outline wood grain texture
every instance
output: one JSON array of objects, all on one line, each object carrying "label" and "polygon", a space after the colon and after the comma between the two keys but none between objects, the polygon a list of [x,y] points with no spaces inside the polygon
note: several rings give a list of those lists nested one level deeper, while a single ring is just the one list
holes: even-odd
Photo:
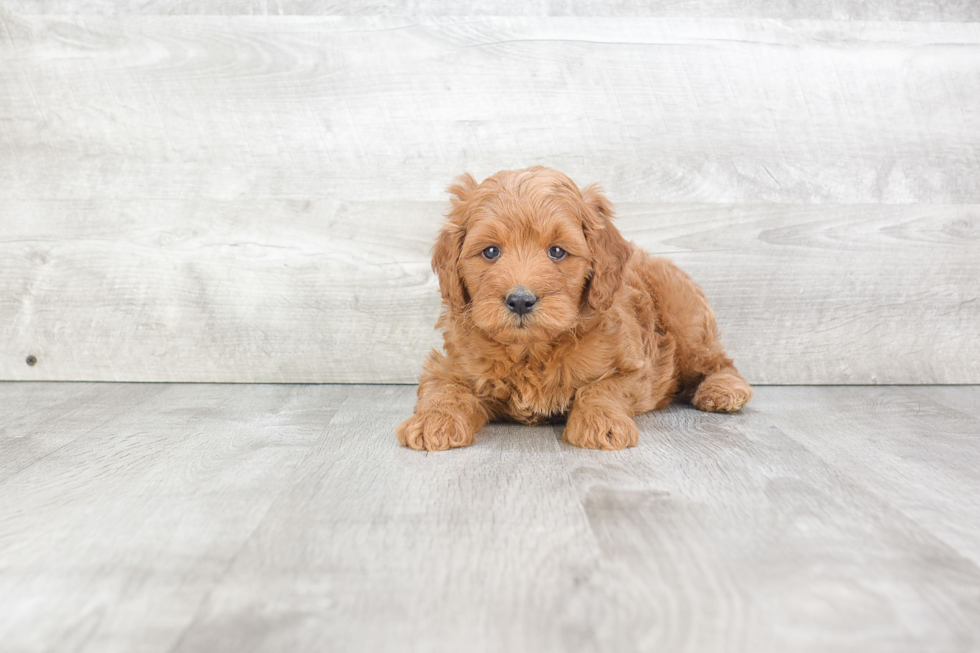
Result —
[{"label": "wood grain texture", "polygon": [[[754,402],[739,415],[704,414],[682,405],[640,417],[640,446],[617,453],[578,450],[559,441],[560,428],[488,425],[472,448],[428,455],[400,448],[392,432],[414,403],[413,387],[135,386],[0,383],[0,459],[19,435],[71,444],[0,481],[0,649],[26,653],[45,650],[179,652],[326,651],[614,652],[973,651],[980,645],[980,517],[975,470],[980,450],[980,387],[890,388],[760,388]],[[119,414],[94,428],[84,403]]]},{"label": "wood grain texture", "polygon": [[25,383],[3,385],[1,409],[5,416],[0,425],[0,441],[2,448],[0,459],[0,484],[12,476],[69,446],[76,439],[104,428],[121,413],[133,411],[164,392],[166,386],[156,385],[44,384]]},{"label": "wood grain texture", "polygon": [[[980,394],[974,388],[900,387],[861,391],[858,404],[844,387],[814,388],[805,395],[780,388],[768,392],[757,410],[767,413],[771,421],[848,477],[856,479],[904,515],[927,527],[929,531],[980,566],[980,526],[975,518],[980,512],[980,454],[978,422],[980,415]],[[813,419],[815,413],[820,414],[820,429],[804,428],[802,424]],[[857,404],[862,410],[839,411],[837,407]]]},{"label": "wood grain texture", "polygon": [[[12,201],[0,207],[8,216],[0,242],[0,316],[0,377],[14,379],[288,382],[414,382],[428,348],[441,345],[433,328],[441,300],[427,254],[441,220],[442,203],[149,200],[140,202],[80,201]],[[622,231],[646,250],[674,259],[704,287],[718,315],[725,344],[752,383],[967,383],[980,378],[980,308],[980,209],[976,206],[733,206],[624,203],[618,206]],[[38,358],[35,367],[24,364],[28,354]]]},{"label": "wood grain texture", "polygon": [[448,180],[466,169],[479,175],[536,163],[555,165],[575,178],[601,180],[620,201],[840,203],[980,203],[980,132],[975,129],[980,103],[980,25],[969,23],[863,23],[813,21],[508,18],[421,20],[351,17],[8,17],[0,28],[0,106],[4,106],[0,199],[289,197],[372,201],[439,200]]},{"label": "wood grain texture", "polygon": [[[307,455],[347,393],[345,386],[149,386],[4,384],[0,389],[0,403],[4,408],[0,438],[0,461],[24,448],[21,439],[52,452],[0,479],[0,651],[60,650],[167,651],[188,624],[200,604],[262,519],[299,462]],[[90,410],[109,417],[93,424]],[[60,406],[49,400],[61,395]]]},{"label": "wood grain texture", "polygon": [[[960,506],[975,525],[978,505],[958,493],[946,503],[932,502],[938,513],[923,523],[891,501],[900,496],[879,496],[877,470],[892,457],[886,427],[870,427],[877,443],[828,462],[825,457],[824,416],[829,410],[843,417],[835,437],[859,439],[870,424],[863,413],[880,398],[898,396],[900,389],[842,388],[834,402],[810,401],[814,388],[763,388],[759,402],[727,420],[682,406],[640,417],[640,446],[610,459],[575,450],[565,457],[602,550],[607,572],[579,590],[580,614],[596,616],[591,597],[614,590],[621,602],[598,615],[613,642],[621,631],[631,632],[640,650],[713,651],[865,651],[970,650],[980,642],[980,629],[976,628],[980,571],[968,554],[937,536],[930,526],[958,521]],[[919,455],[946,460],[945,476],[955,485],[956,454],[938,443],[920,441]],[[787,403],[807,406],[791,429],[779,424]],[[904,497],[935,498],[912,481]],[[868,463],[866,475],[848,475],[854,464]],[[980,528],[965,526],[974,544],[980,540]],[[974,437],[962,447],[976,456],[978,442]],[[614,649],[606,641],[595,650]],[[964,492],[974,483],[959,483]]]},{"label": "wood grain texture", "polygon": [[[436,335],[430,328],[439,307],[426,258],[449,180],[466,169],[479,176],[538,162],[558,167],[583,183],[600,181],[623,214],[623,229],[641,245],[666,253],[695,275],[715,302],[730,350],[753,383],[967,383],[980,381],[977,211],[980,189],[980,24],[973,22],[790,20],[626,17],[626,6],[608,5],[610,17],[134,16],[159,4],[109,4],[120,16],[0,15],[0,379],[158,381],[411,382]],[[38,14],[59,5],[36,4]]]},{"label": "wood grain texture", "polygon": [[452,457],[420,456],[391,442],[396,424],[412,411],[414,387],[353,388],[350,398],[331,424],[330,433],[297,473],[292,492],[282,494],[174,651],[372,650],[496,650],[507,641],[525,650],[546,651],[561,647],[560,630],[539,627],[561,615],[566,597],[594,564],[598,551],[566,470],[558,464],[561,447],[548,427],[529,430],[519,426],[496,426],[484,447],[467,449]]},{"label": "wood grain texture", "polygon": [[756,18],[862,20],[980,21],[980,6],[970,0],[814,0],[804,3],[788,0],[653,0],[643,2],[631,2],[624,0],[496,0],[481,2],[464,2],[448,0],[361,0],[351,1],[327,0],[113,0],[6,0],[5,7],[13,13],[32,15],[54,14],[115,15],[334,15],[347,16],[370,15],[453,16],[591,16],[614,17]]}]

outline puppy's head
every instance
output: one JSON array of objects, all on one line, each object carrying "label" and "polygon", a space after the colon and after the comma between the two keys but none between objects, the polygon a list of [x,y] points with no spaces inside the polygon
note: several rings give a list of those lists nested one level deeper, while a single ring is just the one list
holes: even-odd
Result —
[{"label": "puppy's head", "polygon": [[549,339],[575,327],[585,313],[607,310],[620,281],[631,248],[613,224],[610,204],[595,185],[581,191],[565,174],[541,166],[523,170],[499,172],[479,184],[467,173],[448,189],[452,197],[451,208],[433,251],[433,269],[438,275],[445,304],[453,315],[468,312],[475,325],[498,341],[515,344]]}]

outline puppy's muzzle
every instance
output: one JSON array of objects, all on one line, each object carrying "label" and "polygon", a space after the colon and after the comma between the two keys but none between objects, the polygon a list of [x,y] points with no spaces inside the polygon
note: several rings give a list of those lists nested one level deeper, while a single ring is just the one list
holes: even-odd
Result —
[{"label": "puppy's muzzle", "polygon": [[525,288],[518,287],[505,298],[504,302],[508,309],[517,315],[522,317],[530,312],[537,302],[538,298]]}]

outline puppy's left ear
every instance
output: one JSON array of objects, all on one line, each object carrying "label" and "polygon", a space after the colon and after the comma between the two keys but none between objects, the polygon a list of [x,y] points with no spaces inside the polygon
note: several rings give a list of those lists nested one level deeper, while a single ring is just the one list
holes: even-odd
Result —
[{"label": "puppy's left ear", "polygon": [[626,263],[632,254],[632,248],[612,222],[613,214],[612,206],[597,184],[592,184],[581,191],[585,207],[583,211],[583,230],[592,255],[592,271],[587,290],[587,301],[590,307],[599,312],[606,310],[611,306],[615,292],[620,287]]}]

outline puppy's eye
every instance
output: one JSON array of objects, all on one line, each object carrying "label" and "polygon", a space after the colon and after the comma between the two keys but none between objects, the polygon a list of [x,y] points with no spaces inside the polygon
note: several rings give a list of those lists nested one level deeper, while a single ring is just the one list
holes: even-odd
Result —
[{"label": "puppy's eye", "polygon": [[493,260],[499,257],[501,253],[499,248],[495,246],[490,246],[483,250],[482,253],[483,257],[488,260]]},{"label": "puppy's eye", "polygon": [[565,258],[568,252],[557,246],[553,246],[548,249],[548,255],[552,260],[559,261]]}]

